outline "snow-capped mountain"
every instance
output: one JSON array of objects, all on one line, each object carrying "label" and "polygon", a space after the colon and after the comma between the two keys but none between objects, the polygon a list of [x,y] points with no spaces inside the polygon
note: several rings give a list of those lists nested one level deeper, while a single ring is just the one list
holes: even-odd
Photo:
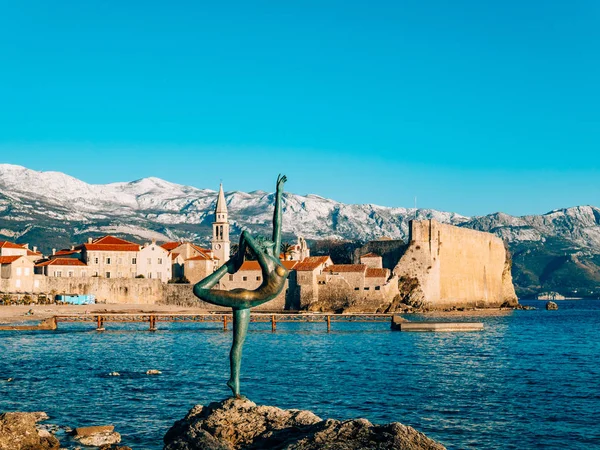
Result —
[{"label": "snow-capped mountain", "polygon": [[591,252],[600,253],[600,209],[592,206],[580,206],[570,208],[555,210],[543,215],[535,215],[516,217],[501,213],[497,213],[471,219],[463,223],[462,226],[494,233],[510,243],[532,241],[544,242],[548,238],[554,238],[563,239]]},{"label": "snow-capped mountain", "polygon": [[[213,222],[212,214],[217,195],[215,191],[174,184],[157,178],[146,178],[132,182],[92,185],[58,172],[38,172],[23,167],[5,164],[0,166],[0,215],[6,221],[16,221],[25,232],[23,225],[34,226],[51,221],[53,227],[61,227],[61,223],[78,223],[74,235],[92,232],[107,232],[117,228],[143,239],[150,237],[166,239],[189,238],[206,241],[210,238],[205,229]],[[286,193],[284,197],[284,232],[289,235],[301,235],[309,239],[335,238],[340,239],[367,240],[381,237],[404,238],[408,231],[408,220],[414,217],[416,211],[403,208],[390,208],[373,205],[348,205],[314,195],[304,196]],[[233,231],[248,229],[258,232],[267,231],[271,226],[273,202],[273,194],[260,191],[246,192],[227,192],[226,199]],[[418,210],[418,218],[433,218],[443,222],[459,224],[469,219],[458,214],[427,210]],[[110,221],[108,225],[99,225],[105,221]]]},{"label": "snow-capped mountain", "polygon": [[[36,245],[44,251],[81,242],[90,236],[112,233],[140,241],[190,239],[207,244],[210,238],[216,191],[175,184],[156,178],[146,178],[131,182],[91,185],[60,172],[40,172],[14,165],[0,164],[0,237]],[[383,237],[406,240],[409,220],[432,218],[442,222],[494,233],[507,241],[513,253],[515,265],[514,275],[518,286],[534,289],[553,288],[552,274],[571,266],[586,273],[585,284],[593,287],[595,282],[600,293],[600,208],[583,206],[553,211],[546,214],[516,217],[501,213],[478,217],[467,217],[454,213],[422,209],[393,208],[367,204],[345,204],[315,195],[284,194],[283,230],[287,237],[302,236],[311,240],[334,239],[366,241]],[[273,194],[260,191],[247,193],[234,191],[226,194],[233,239],[244,228],[265,236],[271,233]]]}]

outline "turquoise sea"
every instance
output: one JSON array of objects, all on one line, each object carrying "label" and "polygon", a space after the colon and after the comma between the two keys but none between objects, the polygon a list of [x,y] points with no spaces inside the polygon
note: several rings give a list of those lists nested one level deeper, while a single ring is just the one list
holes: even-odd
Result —
[{"label": "turquoise sea", "polygon": [[[534,311],[514,311],[487,317],[457,319],[484,321],[485,331],[472,333],[412,333],[392,332],[386,323],[354,324],[332,323],[332,332],[327,334],[325,324],[281,323],[274,334],[268,324],[252,324],[244,350],[242,389],[254,402],[289,408],[310,409],[322,417],[344,418],[363,417],[375,422],[398,421],[414,427],[452,449],[600,449],[600,300],[559,301],[559,311],[545,311],[543,301],[521,301],[541,309]],[[0,411],[46,410],[51,417],[51,422],[69,426],[113,424],[123,436],[123,443],[135,449],[161,449],[163,433],[195,404],[221,400],[230,394],[226,386],[231,331],[225,333],[219,324],[163,324],[157,333],[146,332],[147,324],[119,325],[109,323],[107,332],[97,333],[91,324],[62,324],[57,332],[0,332]],[[162,375],[146,376],[147,369],[160,369]],[[434,320],[430,317],[406,316],[411,320]],[[112,370],[122,373],[120,377],[107,376]]]}]

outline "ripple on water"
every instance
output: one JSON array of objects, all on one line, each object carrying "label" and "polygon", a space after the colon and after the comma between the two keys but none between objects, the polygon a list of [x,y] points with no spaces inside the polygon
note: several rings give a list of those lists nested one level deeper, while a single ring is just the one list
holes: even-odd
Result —
[{"label": "ripple on water", "polygon": [[[310,409],[322,417],[346,418],[362,416],[374,422],[398,421],[411,425],[445,444],[448,448],[499,449],[559,448],[588,449],[600,441],[600,432],[596,418],[600,405],[597,382],[600,378],[600,301],[561,302],[559,311],[516,311],[512,314],[480,318],[487,326],[482,333],[391,333],[388,324],[334,323],[329,335],[322,324],[280,323],[276,333],[271,332],[268,324],[252,324],[244,351],[242,385],[254,401],[289,408]],[[111,423],[122,433],[125,443],[135,448],[160,449],[164,432],[194,404],[204,404],[227,397],[228,357],[231,336],[216,325],[162,324],[159,332],[147,333],[141,325],[109,325],[109,332],[97,333],[87,324],[63,324],[57,332],[0,333],[0,380],[14,377],[14,382],[0,382],[0,410],[46,410],[55,422],[71,426]],[[147,369],[160,369],[161,375],[146,376]],[[114,371],[121,373],[119,377],[107,376]]]}]

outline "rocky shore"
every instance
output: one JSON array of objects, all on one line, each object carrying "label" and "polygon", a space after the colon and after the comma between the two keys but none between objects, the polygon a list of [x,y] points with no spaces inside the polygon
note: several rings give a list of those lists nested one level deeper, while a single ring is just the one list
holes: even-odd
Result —
[{"label": "rocky shore", "polygon": [[[72,430],[68,427],[40,423],[50,419],[45,412],[7,412],[0,415],[0,450],[43,450],[78,449],[82,446],[96,447],[102,450],[133,450],[129,447],[117,445],[121,442],[121,435],[114,431],[114,427],[108,426],[83,427]],[[61,437],[62,443],[57,437]]]},{"label": "rocky shore", "polygon": [[[254,449],[316,450],[324,448],[332,450],[392,450],[445,450],[445,447],[414,429],[396,422],[377,426],[364,419],[344,420],[322,419],[310,411],[302,410],[286,410],[271,406],[260,406],[245,398],[238,399],[230,398],[207,406],[198,405],[192,408],[184,418],[178,421],[169,429],[164,437],[164,450],[247,450]],[[122,437],[111,426],[96,426],[75,428],[41,423],[50,419],[45,412],[7,412],[0,415],[0,450],[79,450],[83,447],[94,447],[103,450],[133,450],[129,447],[119,445]]]},{"label": "rocky shore", "polygon": [[197,405],[181,420],[177,421],[164,437],[165,450],[240,450],[261,449],[314,450],[326,448],[332,450],[387,449],[410,450],[444,450],[445,447],[414,429],[396,422],[383,425],[375,425],[364,419],[340,421],[331,419],[322,419],[310,411],[296,410],[286,410],[271,406],[260,406],[247,399],[230,399],[213,403],[207,406]]}]

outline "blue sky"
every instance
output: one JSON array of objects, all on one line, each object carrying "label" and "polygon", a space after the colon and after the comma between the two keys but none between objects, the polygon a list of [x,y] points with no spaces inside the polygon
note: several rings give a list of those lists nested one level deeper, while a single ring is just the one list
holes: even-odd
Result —
[{"label": "blue sky", "polygon": [[299,194],[314,193],[346,202],[412,207],[416,195],[419,206],[474,215],[501,211],[513,214],[543,213],[556,208],[585,204],[600,205],[600,3],[596,1],[417,1],[361,2],[327,0],[295,2],[243,2],[29,1],[0,3],[0,162],[18,164],[39,170],[58,170],[95,184],[154,176],[199,187],[216,188],[222,179],[226,190],[272,190],[279,171],[288,174],[288,190]]}]

